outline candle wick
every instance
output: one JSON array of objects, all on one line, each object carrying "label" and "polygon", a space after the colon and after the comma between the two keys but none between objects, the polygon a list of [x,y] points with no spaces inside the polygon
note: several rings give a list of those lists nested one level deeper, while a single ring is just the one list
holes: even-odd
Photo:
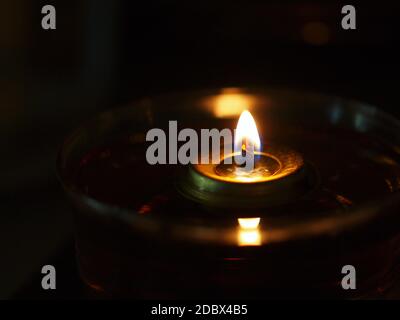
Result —
[{"label": "candle wick", "polygon": [[243,139],[242,144],[241,153],[242,151],[242,157],[246,157],[246,155],[247,149],[246,151],[247,143],[247,139]]}]

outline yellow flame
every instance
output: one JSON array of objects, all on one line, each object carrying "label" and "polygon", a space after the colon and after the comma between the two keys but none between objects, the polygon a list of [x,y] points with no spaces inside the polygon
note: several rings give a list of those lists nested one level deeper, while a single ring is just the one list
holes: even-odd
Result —
[{"label": "yellow flame", "polygon": [[259,151],[261,146],[260,139],[255,121],[250,112],[246,110],[241,113],[236,129],[234,141],[235,145],[235,150],[239,150],[244,146],[245,149],[251,143],[254,147],[254,151]]},{"label": "yellow flame", "polygon": [[258,246],[262,244],[261,233],[259,229],[258,229],[260,221],[259,217],[255,218],[239,218],[238,221],[239,225],[238,236],[238,242],[239,246]]}]

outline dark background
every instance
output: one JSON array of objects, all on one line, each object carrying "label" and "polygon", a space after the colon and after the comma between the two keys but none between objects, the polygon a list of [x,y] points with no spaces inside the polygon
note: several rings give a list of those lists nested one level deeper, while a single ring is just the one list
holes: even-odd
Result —
[{"label": "dark background", "polygon": [[[40,292],[40,267],[52,260],[58,271],[58,296],[72,297],[80,294],[73,291],[79,287],[74,267],[70,208],[55,175],[55,159],[58,147],[69,131],[100,111],[126,103],[133,99],[165,92],[224,86],[281,86],[299,88],[359,99],[400,117],[399,94],[399,34],[396,29],[400,16],[400,8],[395,1],[350,2],[330,1],[172,1],[72,0],[68,1],[6,0],[0,6],[0,139],[1,143],[0,218],[0,298],[17,297],[33,297]],[[341,7],[346,4],[355,5],[357,12],[357,30],[342,30],[341,25]],[[41,7],[46,4],[54,4],[57,14],[57,30],[41,29]]]}]

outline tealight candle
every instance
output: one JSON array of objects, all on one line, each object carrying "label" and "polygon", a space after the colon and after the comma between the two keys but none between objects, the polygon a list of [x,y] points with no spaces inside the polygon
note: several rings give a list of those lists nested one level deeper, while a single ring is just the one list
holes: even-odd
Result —
[{"label": "tealight candle", "polygon": [[[180,191],[187,197],[202,204],[220,207],[232,207],[241,208],[264,207],[294,200],[311,189],[316,182],[315,176],[309,165],[305,164],[301,155],[295,151],[281,146],[268,146],[266,151],[261,151],[261,142],[254,119],[249,111],[245,110],[241,114],[236,128],[234,142],[236,151],[227,155],[222,155],[219,163],[193,164],[183,176],[178,185]],[[236,163],[235,156],[251,152],[249,159],[254,163],[249,170]]]}]

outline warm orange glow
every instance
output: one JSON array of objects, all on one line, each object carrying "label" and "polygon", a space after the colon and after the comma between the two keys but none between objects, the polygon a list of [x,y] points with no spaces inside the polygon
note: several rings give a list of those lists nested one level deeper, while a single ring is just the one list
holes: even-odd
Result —
[{"label": "warm orange glow", "polygon": [[253,229],[257,228],[260,222],[260,218],[258,217],[256,218],[239,218],[238,221],[239,225],[241,228],[242,229]]},{"label": "warm orange glow", "polygon": [[213,109],[214,113],[217,118],[228,118],[238,116],[245,110],[249,109],[254,102],[252,97],[248,95],[241,93],[241,91],[237,89],[232,88],[230,89],[225,89],[222,94],[218,95],[215,100],[213,104]]},{"label": "warm orange glow", "polygon": [[261,235],[259,230],[255,229],[255,230],[246,231],[240,230],[239,233],[238,242],[239,246],[257,246],[261,245]]},{"label": "warm orange glow", "polygon": [[250,112],[246,110],[241,113],[236,129],[234,140],[235,146],[235,150],[239,150],[243,148],[247,148],[250,144],[254,146],[254,151],[260,151],[261,144],[260,139],[255,121]]},{"label": "warm orange glow", "polygon": [[261,233],[259,229],[260,218],[258,217],[256,218],[239,218],[238,221],[239,225],[238,236],[238,242],[239,246],[257,246],[261,245],[262,241],[261,237]]}]

